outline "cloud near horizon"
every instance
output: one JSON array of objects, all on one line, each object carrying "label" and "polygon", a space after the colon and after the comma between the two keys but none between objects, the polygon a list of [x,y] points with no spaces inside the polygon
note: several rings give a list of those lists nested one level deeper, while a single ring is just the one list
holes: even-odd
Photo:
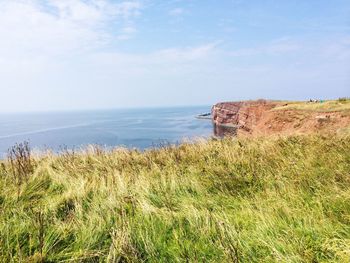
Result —
[{"label": "cloud near horizon", "polygon": [[[246,5],[224,1],[220,4],[201,4],[197,1],[152,1],[66,0],[0,0],[0,74],[2,78],[0,93],[3,102],[0,106],[0,112],[35,110],[55,110],[149,106],[209,104],[221,100],[251,99],[260,97],[290,99],[304,99],[310,97],[327,97],[350,96],[350,31],[345,22],[331,19],[325,31],[311,29],[281,31],[278,25],[272,27],[270,19],[274,17],[273,9],[280,8],[281,16],[284,11],[284,5],[263,7],[258,4]],[[257,28],[248,15],[242,15],[243,10],[253,14],[263,28]],[[186,18],[174,21],[171,17],[183,15],[186,9]],[[321,12],[312,14],[312,19],[320,19]],[[287,29],[293,21],[292,17],[284,23]],[[341,7],[333,12],[341,17]],[[236,7],[237,13],[229,11],[228,7]],[[350,5],[343,4],[345,9],[350,9]],[[330,25],[335,28],[330,34]],[[303,17],[309,22],[311,17]],[[226,30],[235,27],[233,31]]]}]

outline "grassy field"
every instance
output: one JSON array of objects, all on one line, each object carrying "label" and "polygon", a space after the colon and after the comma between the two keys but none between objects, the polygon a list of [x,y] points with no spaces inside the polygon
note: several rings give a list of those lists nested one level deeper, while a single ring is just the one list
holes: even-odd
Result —
[{"label": "grassy field", "polygon": [[345,135],[331,138],[319,136],[303,136],[262,139],[231,139],[204,141],[179,146],[141,152],[122,149],[106,152],[96,147],[89,148],[83,153],[66,152],[58,156],[47,154],[39,158],[26,155],[26,150],[14,149],[11,162],[0,164],[0,262],[58,262],[62,261],[85,262],[350,262],[350,137]]},{"label": "grassy field", "polygon": [[337,100],[330,100],[315,102],[309,102],[311,103],[298,101],[294,102],[286,102],[287,105],[281,106],[274,108],[274,110],[301,110],[312,111],[327,112],[346,111],[350,111],[350,99],[348,98],[341,98]]}]

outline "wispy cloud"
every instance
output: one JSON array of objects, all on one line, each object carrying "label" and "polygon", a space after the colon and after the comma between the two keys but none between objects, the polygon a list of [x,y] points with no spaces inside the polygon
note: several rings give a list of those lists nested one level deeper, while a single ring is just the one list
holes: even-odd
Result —
[{"label": "wispy cloud", "polygon": [[120,30],[122,35],[129,35],[137,31],[133,26],[132,20],[140,14],[142,7],[141,1],[127,1],[115,3],[107,0],[92,0],[88,1],[78,0],[50,0],[44,1],[34,0],[20,1],[22,0],[0,1],[1,16],[0,17],[0,52],[3,55],[17,55],[21,56],[33,54],[37,52],[42,55],[45,54],[60,54],[75,50],[80,51],[97,47],[105,44],[118,38],[114,33],[110,32],[108,24],[112,21],[118,21],[122,27]]},{"label": "wispy cloud", "polygon": [[112,11],[114,11],[116,15],[122,16],[125,19],[129,19],[140,15],[141,14],[141,10],[143,6],[143,4],[139,1],[126,1],[115,4],[114,3],[114,7],[112,7]]},{"label": "wispy cloud", "polygon": [[214,56],[215,56],[219,41],[214,43],[209,43],[197,46],[190,47],[162,49],[153,52],[141,54],[132,54],[116,52],[102,52],[93,54],[90,58],[90,64],[101,65],[105,68],[109,68],[121,70],[125,69],[130,74],[133,72],[142,72],[148,69],[157,71],[167,71],[170,69],[177,69],[175,70],[183,69],[183,66],[188,65],[193,65],[197,68],[201,62],[205,66],[207,60]]},{"label": "wispy cloud", "polygon": [[249,48],[244,48],[229,52],[229,55],[234,57],[260,55],[274,55],[299,51],[301,48],[302,50],[302,45],[296,41],[286,37],[278,39],[277,39],[270,42],[266,44],[262,44],[258,46]]},{"label": "wispy cloud", "polygon": [[154,57],[163,59],[169,61],[181,61],[179,62],[191,61],[205,58],[207,57],[214,52],[216,47],[218,46],[219,42],[215,42],[194,47],[180,48],[173,48],[160,50],[152,54]]},{"label": "wispy cloud", "polygon": [[122,28],[121,28],[120,32],[121,32],[117,37],[118,40],[128,40],[132,38],[135,34],[137,31],[136,27],[134,25],[130,24]]},{"label": "wispy cloud", "polygon": [[185,13],[185,9],[181,8],[175,8],[169,11],[169,15],[174,16],[179,16],[184,14]]}]

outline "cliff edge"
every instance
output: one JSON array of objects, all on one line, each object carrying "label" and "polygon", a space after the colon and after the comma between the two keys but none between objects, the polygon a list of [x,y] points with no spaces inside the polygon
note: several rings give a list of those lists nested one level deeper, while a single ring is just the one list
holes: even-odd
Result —
[{"label": "cliff edge", "polygon": [[350,100],[346,99],[341,99],[334,101],[320,101],[298,102],[272,101],[264,100],[229,102],[216,103],[212,108],[212,120],[215,127],[215,131],[220,134],[220,127],[232,127],[237,135],[260,135],[283,134],[310,133],[336,133],[349,130],[350,124]]}]

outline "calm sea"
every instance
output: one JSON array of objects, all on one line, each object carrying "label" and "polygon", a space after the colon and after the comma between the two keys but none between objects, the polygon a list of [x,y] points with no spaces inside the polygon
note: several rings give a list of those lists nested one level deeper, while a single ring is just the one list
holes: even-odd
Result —
[{"label": "calm sea", "polygon": [[0,114],[0,158],[4,158],[7,152],[8,148],[19,142],[29,141],[32,148],[37,149],[45,149],[49,148],[58,151],[63,147],[74,148],[78,148],[90,144],[97,144],[109,147],[118,146],[135,147],[141,149],[155,146],[165,142],[176,143],[180,142],[185,139],[190,139],[198,137],[209,137],[212,133],[212,124],[210,120],[200,120],[195,118],[196,115],[203,113],[210,112],[210,106],[206,107],[195,107],[140,109],[125,109],[98,111],[64,112],[12,114]]}]

